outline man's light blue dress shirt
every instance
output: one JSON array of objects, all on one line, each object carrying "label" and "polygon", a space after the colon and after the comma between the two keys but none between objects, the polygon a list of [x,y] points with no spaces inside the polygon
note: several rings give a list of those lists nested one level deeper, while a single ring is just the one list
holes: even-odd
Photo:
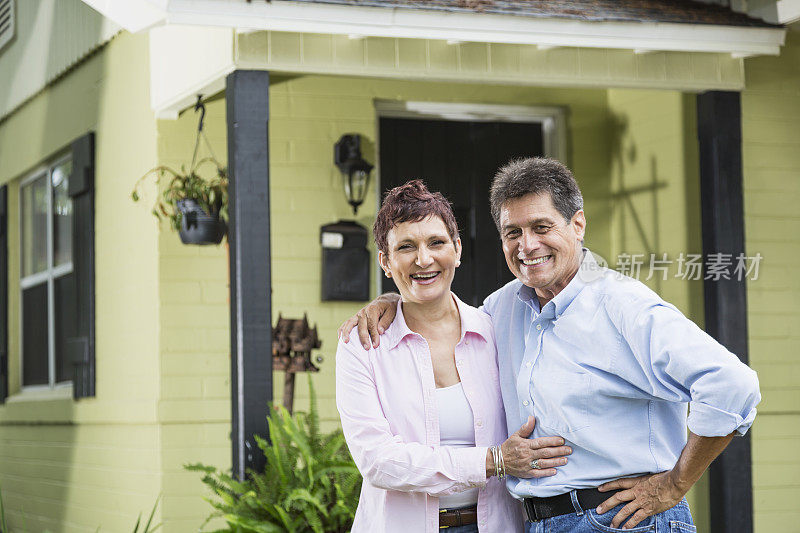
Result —
[{"label": "man's light blue dress shirt", "polygon": [[544,497],[596,486],[617,478],[669,470],[674,466],[686,442],[686,427],[699,436],[724,436],[736,431],[744,435],[754,420],[760,395],[755,372],[665,301],[640,282],[599,266],[586,249],[580,270],[567,286],[541,309],[534,291],[516,279],[486,298],[483,309],[492,316],[498,351],[500,384],[510,433],[515,431],[532,415],[537,419],[533,437],[561,435],[573,449],[567,465],[558,468],[555,476],[536,479],[508,478],[508,488],[515,497]]}]

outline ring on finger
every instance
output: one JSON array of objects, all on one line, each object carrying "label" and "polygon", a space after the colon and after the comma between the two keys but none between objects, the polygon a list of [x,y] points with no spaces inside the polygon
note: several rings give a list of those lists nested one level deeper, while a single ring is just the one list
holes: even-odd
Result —
[{"label": "ring on finger", "polygon": [[532,461],[531,460],[530,467],[535,470],[541,469],[541,466],[539,465],[539,461],[540,460],[536,459]]}]

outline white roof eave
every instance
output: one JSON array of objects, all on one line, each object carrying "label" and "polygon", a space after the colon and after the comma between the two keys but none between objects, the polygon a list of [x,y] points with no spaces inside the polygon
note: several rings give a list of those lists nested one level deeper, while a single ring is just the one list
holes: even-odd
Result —
[{"label": "white roof eave", "polygon": [[187,24],[302,33],[340,34],[376,37],[434,39],[462,42],[481,42],[536,45],[550,47],[577,47],[690,52],[730,53],[737,56],[778,55],[785,39],[785,30],[781,28],[747,27],[692,24],[638,22],[596,22],[565,19],[549,19],[480,13],[458,13],[427,10],[306,3],[278,0],[270,2],[252,2],[221,0],[160,0],[167,3],[166,22],[172,24]]}]

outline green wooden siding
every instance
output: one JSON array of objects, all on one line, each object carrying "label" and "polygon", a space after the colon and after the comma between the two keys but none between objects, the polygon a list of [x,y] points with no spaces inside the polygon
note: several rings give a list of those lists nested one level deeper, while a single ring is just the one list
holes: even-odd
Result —
[{"label": "green wooden siding", "polygon": [[756,531],[800,531],[800,461],[796,452],[800,434],[800,335],[797,325],[800,320],[800,279],[796,273],[800,255],[800,137],[800,41],[797,32],[789,31],[781,56],[773,58],[755,58],[745,61],[747,89],[742,94],[743,149],[746,249],[749,256],[760,252],[764,257],[759,279],[748,284],[748,312],[751,366],[758,372],[763,398],[753,430],[753,470]]}]

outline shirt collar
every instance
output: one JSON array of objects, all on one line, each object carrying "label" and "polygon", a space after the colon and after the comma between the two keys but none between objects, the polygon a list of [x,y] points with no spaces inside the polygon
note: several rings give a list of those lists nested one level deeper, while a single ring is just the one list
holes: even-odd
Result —
[{"label": "shirt collar", "polygon": [[[582,248],[583,257],[577,273],[564,289],[543,307],[547,308],[551,303],[554,310],[554,318],[558,318],[562,314],[581,291],[586,284],[586,280],[590,280],[595,278],[600,268],[593,255],[588,248]],[[543,313],[544,309],[539,309],[539,302],[534,289],[523,284],[517,292],[518,298],[524,302],[531,302],[538,311]]]},{"label": "shirt collar", "polygon": [[[451,292],[451,296],[455,302],[458,308],[461,324],[461,340],[469,332],[479,335],[489,343],[492,339],[490,325],[487,320],[483,320],[480,311],[462,302],[456,295]],[[382,343],[386,344],[387,349],[392,350],[408,335],[419,335],[409,328],[405,320],[402,308],[402,299],[397,304],[395,318],[383,335]]]},{"label": "shirt collar", "polygon": [[397,302],[395,319],[393,321],[388,327],[383,335],[382,342],[386,343],[386,347],[390,350],[394,349],[406,336],[415,334],[407,325],[402,310],[402,299]]}]

